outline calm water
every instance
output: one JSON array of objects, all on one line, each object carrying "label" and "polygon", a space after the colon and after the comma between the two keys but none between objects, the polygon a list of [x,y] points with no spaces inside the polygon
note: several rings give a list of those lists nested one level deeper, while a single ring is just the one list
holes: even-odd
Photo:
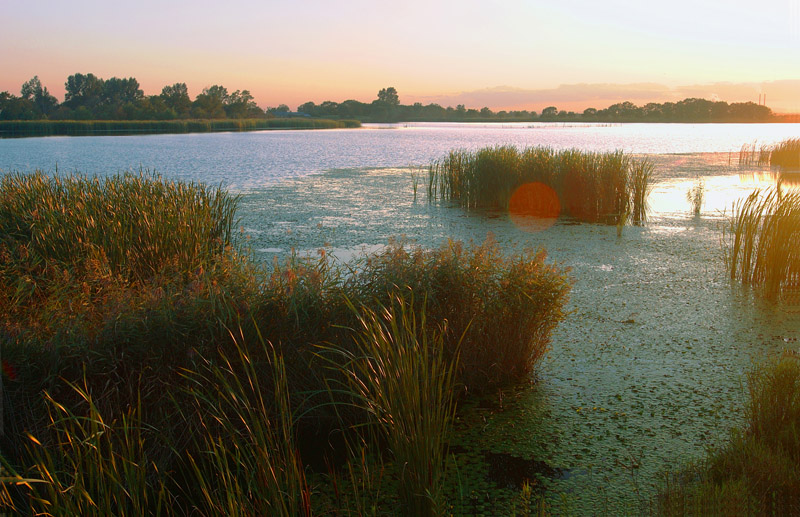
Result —
[{"label": "calm water", "polygon": [[27,138],[0,140],[0,171],[60,170],[102,175],[143,167],[156,170],[167,177],[221,184],[234,191],[248,191],[272,184],[283,178],[303,176],[335,169],[398,167],[427,164],[454,148],[477,148],[494,144],[536,145],[601,151],[619,149],[633,153],[660,154],[714,152],[725,153],[738,151],[744,143],[771,144],[786,138],[800,136],[800,124],[544,124],[538,123],[482,124],[416,123],[391,125],[368,125],[362,129],[314,131],[263,131],[259,132],[168,135]]}]

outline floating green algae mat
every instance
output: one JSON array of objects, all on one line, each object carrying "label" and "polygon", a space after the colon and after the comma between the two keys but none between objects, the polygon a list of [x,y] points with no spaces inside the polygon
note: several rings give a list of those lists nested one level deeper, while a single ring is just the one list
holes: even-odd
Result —
[{"label": "floating green algae mat", "polygon": [[[627,228],[619,239],[614,227],[560,221],[545,231],[530,233],[517,226],[502,212],[464,211],[447,202],[414,201],[409,169],[341,170],[282,183],[242,197],[242,223],[253,247],[267,261],[295,252],[317,256],[318,250],[345,260],[382,247],[389,237],[403,235],[425,247],[437,247],[445,237],[482,242],[489,231],[506,250],[544,246],[550,258],[570,267],[573,285],[567,309],[573,311],[555,330],[551,352],[543,361],[534,384],[487,403],[462,408],[452,444],[457,468],[448,472],[450,503],[468,514],[504,514],[519,509],[521,489],[491,478],[492,458],[519,458],[519,464],[541,462],[562,475],[537,477],[538,492],[554,514],[639,514],[650,509],[662,472],[703,456],[706,447],[722,445],[730,428],[742,423],[747,373],[753,362],[800,346],[800,308],[764,302],[750,291],[731,284],[724,266],[720,244],[721,210],[753,189],[735,163],[729,168],[727,154],[651,156],[656,165],[648,226]],[[705,178],[710,197],[703,216],[695,219],[684,196],[698,175]]]}]

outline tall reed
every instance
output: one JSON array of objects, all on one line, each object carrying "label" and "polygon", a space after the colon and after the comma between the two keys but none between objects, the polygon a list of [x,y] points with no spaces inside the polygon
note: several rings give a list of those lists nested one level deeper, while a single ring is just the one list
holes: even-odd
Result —
[{"label": "tall reed", "polygon": [[359,312],[355,338],[355,350],[337,349],[345,360],[341,368],[348,372],[347,383],[357,402],[367,413],[391,452],[399,479],[399,496],[403,515],[438,515],[443,507],[441,495],[448,441],[455,413],[457,355],[445,355],[442,330],[431,330],[426,322],[425,304],[417,308],[414,300],[395,297],[378,312],[365,307],[352,309]]},{"label": "tall reed", "polygon": [[182,416],[187,421],[199,420],[201,429],[198,456],[188,455],[194,475],[190,479],[196,486],[190,493],[198,492],[201,497],[196,503],[203,515],[251,516],[256,515],[294,516],[311,515],[311,491],[305,477],[305,469],[298,452],[295,439],[295,414],[292,408],[283,357],[269,344],[262,341],[260,346],[248,347],[241,329],[238,335],[231,334],[236,356],[230,357],[224,353],[216,361],[205,360],[199,369],[185,373],[189,392],[194,403],[190,414]]},{"label": "tall reed", "polygon": [[634,224],[642,224],[646,221],[649,187],[653,166],[647,159],[634,159],[621,152],[597,153],[574,150],[555,151],[545,147],[531,147],[520,150],[512,146],[494,146],[473,151],[455,150],[429,166],[429,199],[451,199],[470,209],[496,209],[507,210],[514,191],[525,183],[540,182],[554,189],[566,214],[582,220],[616,225],[630,216]]},{"label": "tall reed", "polygon": [[130,280],[145,280],[169,267],[179,271],[191,271],[202,265],[231,244],[237,198],[219,189],[193,183],[173,182],[147,171],[120,174],[102,179],[75,174],[50,176],[38,171],[32,174],[7,174],[0,179],[0,203],[3,207],[0,224],[4,231],[3,242],[6,246],[24,246],[29,261],[75,266],[93,255],[100,255],[109,265],[113,274],[119,274]]},{"label": "tall reed", "polygon": [[769,164],[774,167],[779,167],[783,170],[788,171],[800,171],[800,138],[794,138],[785,140],[775,145],[771,150]]},{"label": "tall reed", "polygon": [[725,261],[731,279],[747,284],[762,287],[767,295],[775,296],[785,289],[797,289],[800,285],[800,249],[797,245],[800,234],[800,192],[784,192],[778,187],[765,192],[757,190],[734,204],[732,216],[729,220],[723,236],[725,247]]},{"label": "tall reed", "polygon": [[370,305],[370,300],[381,300],[385,303],[394,296],[426,298],[427,323],[436,325],[447,322],[443,343],[446,351],[453,355],[460,340],[459,382],[467,386],[470,391],[480,392],[526,378],[542,358],[549,346],[551,332],[564,316],[564,308],[570,287],[566,269],[545,262],[546,254],[543,250],[527,250],[515,256],[505,256],[491,235],[482,245],[468,245],[452,240],[433,250],[408,249],[395,241],[383,252],[369,258],[344,287],[350,299]]},{"label": "tall reed", "polygon": [[138,516],[147,515],[168,515],[172,513],[172,502],[167,488],[165,472],[160,471],[151,457],[154,451],[153,441],[158,439],[142,420],[142,404],[130,409],[118,419],[109,420],[101,411],[85,386],[71,385],[74,391],[86,407],[86,413],[79,413],[45,394],[49,412],[49,427],[55,434],[55,443],[42,442],[30,434],[25,456],[29,462],[25,473],[16,473],[11,466],[11,474],[0,480],[0,506],[16,512],[55,516],[100,515]]}]

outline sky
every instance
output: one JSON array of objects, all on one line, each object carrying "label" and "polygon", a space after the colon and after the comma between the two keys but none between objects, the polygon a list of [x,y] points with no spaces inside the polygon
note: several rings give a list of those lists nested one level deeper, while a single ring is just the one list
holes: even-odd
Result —
[{"label": "sky", "polygon": [[232,90],[249,90],[262,108],[287,103],[293,109],[303,102],[358,100],[371,103],[381,88],[395,86],[404,105],[416,102],[495,109],[540,109],[550,105],[576,111],[628,100],[638,105],[697,97],[733,102],[758,101],[760,94],[775,112],[800,112],[800,0],[675,0],[660,2],[617,0],[500,1],[370,0],[152,1],[123,2],[84,0],[2,0],[0,42],[0,89],[19,95],[20,85],[35,75],[62,101],[66,78],[73,73],[93,73],[100,77],[135,77],[146,94],[158,94],[165,85],[185,81],[192,96],[215,83]]}]

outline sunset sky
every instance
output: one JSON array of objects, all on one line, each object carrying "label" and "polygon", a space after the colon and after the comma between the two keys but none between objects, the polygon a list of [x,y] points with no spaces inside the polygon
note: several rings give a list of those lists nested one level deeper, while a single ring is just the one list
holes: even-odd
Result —
[{"label": "sunset sky", "polygon": [[146,94],[159,94],[163,85],[186,82],[192,97],[211,84],[250,90],[262,108],[285,103],[293,109],[305,101],[341,101],[351,98],[370,103],[382,87],[395,86],[404,105],[416,102],[498,109],[541,109],[548,105],[575,111],[628,100],[637,103],[673,101],[688,97],[755,102],[765,93],[767,105],[777,112],[800,112],[800,0],[769,0],[760,2],[729,0],[650,2],[619,0],[506,1],[502,2],[409,0],[401,2],[347,0],[293,1],[161,1],[117,2],[84,0],[60,1],[3,0],[0,40],[0,88],[18,95],[21,84],[35,75],[62,101],[67,75],[90,72],[101,77],[136,77]]}]

